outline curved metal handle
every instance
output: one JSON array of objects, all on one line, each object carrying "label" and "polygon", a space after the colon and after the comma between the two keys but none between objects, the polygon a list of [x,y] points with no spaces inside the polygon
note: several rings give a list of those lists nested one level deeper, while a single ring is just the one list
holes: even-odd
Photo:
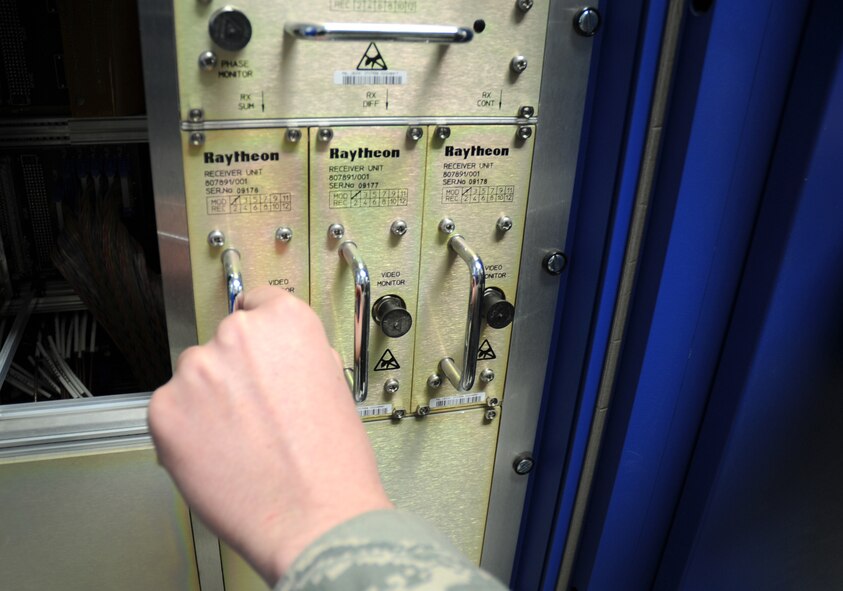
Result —
[{"label": "curved metal handle", "polygon": [[349,369],[345,370],[346,377],[354,399],[358,403],[365,401],[367,397],[368,387],[368,356],[370,329],[370,316],[371,302],[370,279],[367,267],[354,242],[346,241],[340,245],[340,253],[350,267],[353,273],[355,286],[354,325],[354,364],[353,371]]},{"label": "curved metal handle", "polygon": [[448,246],[467,263],[470,275],[470,285],[465,334],[462,372],[458,369],[453,359],[449,357],[443,358],[439,364],[440,370],[457,390],[466,391],[470,390],[474,384],[477,362],[477,355],[481,326],[481,314],[482,298],[485,288],[485,270],[482,260],[471,248],[462,236],[455,235],[448,240]]},{"label": "curved metal handle", "polygon": [[412,24],[366,23],[286,23],[284,32],[298,39],[307,40],[387,41],[443,43],[463,43],[471,41],[473,37],[473,31],[469,28],[453,26]]},{"label": "curved metal handle", "polygon": [[244,287],[240,264],[240,255],[238,251],[233,249],[226,249],[221,256],[227,287],[228,305],[228,313],[230,314],[242,308],[242,294]]}]

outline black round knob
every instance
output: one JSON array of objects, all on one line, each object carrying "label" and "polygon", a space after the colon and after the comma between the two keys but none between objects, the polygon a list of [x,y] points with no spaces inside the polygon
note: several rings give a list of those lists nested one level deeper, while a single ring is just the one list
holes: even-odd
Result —
[{"label": "black round knob", "polygon": [[380,298],[376,301],[373,307],[373,318],[387,337],[396,338],[401,337],[408,333],[412,326],[412,317],[410,313],[406,308],[406,305],[402,298],[394,295],[388,295]]},{"label": "black round knob", "polygon": [[247,16],[242,12],[230,7],[226,7],[214,13],[209,20],[209,33],[215,44],[228,51],[237,51],[243,49],[250,41],[252,34],[252,26]]},{"label": "black round knob", "polygon": [[514,316],[514,306],[505,299],[505,294],[498,288],[491,287],[485,289],[483,297],[482,313],[485,318],[488,325],[494,329],[501,329],[507,327],[512,323]]}]

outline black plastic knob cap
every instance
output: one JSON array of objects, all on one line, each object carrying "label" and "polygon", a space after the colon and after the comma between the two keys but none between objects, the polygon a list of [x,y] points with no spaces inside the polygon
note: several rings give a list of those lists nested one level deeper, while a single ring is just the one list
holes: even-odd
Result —
[{"label": "black plastic knob cap", "polygon": [[249,18],[242,12],[232,8],[223,8],[212,15],[209,21],[209,33],[214,43],[223,49],[230,51],[237,51],[245,48],[251,39],[252,33],[252,28]]},{"label": "black plastic knob cap", "polygon": [[373,318],[387,337],[394,338],[398,338],[407,334],[412,326],[412,316],[406,308],[406,304],[400,297],[393,295],[388,295],[382,297],[376,301],[373,307]]},{"label": "black plastic knob cap", "polygon": [[482,313],[485,318],[488,325],[494,329],[501,329],[510,325],[514,318],[515,309],[513,305],[505,299],[505,294],[500,290],[496,288],[486,288],[483,296]]}]

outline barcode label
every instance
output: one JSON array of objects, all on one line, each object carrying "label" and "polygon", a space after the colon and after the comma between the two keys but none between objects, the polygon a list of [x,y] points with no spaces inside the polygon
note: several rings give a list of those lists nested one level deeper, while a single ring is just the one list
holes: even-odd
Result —
[{"label": "barcode label", "polygon": [[439,409],[447,407],[471,404],[476,404],[485,402],[486,398],[486,393],[480,393],[476,394],[471,394],[431,399],[428,406],[432,409]]},{"label": "barcode label", "polygon": [[393,407],[390,403],[389,404],[381,405],[358,407],[358,413],[361,418],[368,418],[378,416],[392,415],[393,411]]},{"label": "barcode label", "polygon": [[339,85],[357,86],[360,85],[403,85],[407,83],[407,72],[403,71],[379,70],[372,71],[334,71],[334,84]]}]

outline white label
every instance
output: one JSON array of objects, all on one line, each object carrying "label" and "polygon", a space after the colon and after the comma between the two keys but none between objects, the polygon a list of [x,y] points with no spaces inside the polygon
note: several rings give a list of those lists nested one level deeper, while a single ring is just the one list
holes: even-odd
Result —
[{"label": "white label", "polygon": [[360,407],[357,408],[360,418],[368,418],[378,416],[392,415],[393,411],[393,406],[389,403],[384,405],[379,405]]},{"label": "white label", "polygon": [[334,83],[337,85],[352,86],[367,85],[403,85],[407,83],[407,71],[378,70],[370,70],[362,71],[353,70],[349,71],[334,71]]},{"label": "white label", "polygon": [[486,393],[480,393],[476,394],[470,394],[431,399],[428,406],[432,409],[439,409],[454,406],[483,403],[486,399]]}]

